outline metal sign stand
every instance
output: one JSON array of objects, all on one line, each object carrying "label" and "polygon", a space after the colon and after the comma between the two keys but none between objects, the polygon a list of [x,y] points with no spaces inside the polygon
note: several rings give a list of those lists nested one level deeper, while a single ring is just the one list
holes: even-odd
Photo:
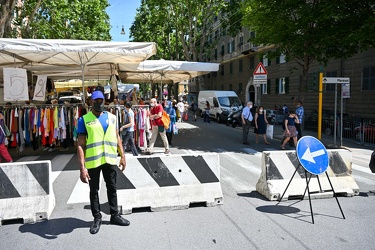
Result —
[{"label": "metal sign stand", "polygon": [[[307,173],[308,173],[306,169],[303,170],[305,171],[306,187],[304,193],[301,198],[301,200],[303,200],[307,190],[309,199],[310,211],[312,220],[312,224],[314,224],[314,219],[311,200],[310,194],[315,193],[317,192],[310,192],[309,185],[309,183],[313,174],[310,173],[310,177],[308,179],[307,177]],[[319,193],[328,192],[332,191],[340,210],[341,213],[343,217],[344,220],[345,218],[343,211],[339,202],[335,191],[329,177],[328,173],[325,171],[326,176],[329,182],[331,189],[332,190],[322,190],[320,182],[319,177],[318,175],[315,175],[317,178],[320,190]],[[301,162],[297,167],[292,176],[288,184],[281,197],[278,201],[277,205],[281,202],[290,184],[299,168],[299,167],[303,166],[301,164]]]}]

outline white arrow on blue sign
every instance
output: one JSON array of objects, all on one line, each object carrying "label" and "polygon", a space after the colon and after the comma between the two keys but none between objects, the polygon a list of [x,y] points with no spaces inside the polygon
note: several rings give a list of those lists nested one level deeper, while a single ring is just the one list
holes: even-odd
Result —
[{"label": "white arrow on blue sign", "polygon": [[329,164],[329,160],[328,153],[325,147],[319,140],[314,137],[310,136],[303,136],[298,142],[296,148],[297,156],[302,166],[309,172],[313,174],[318,175],[324,173],[327,169]]}]

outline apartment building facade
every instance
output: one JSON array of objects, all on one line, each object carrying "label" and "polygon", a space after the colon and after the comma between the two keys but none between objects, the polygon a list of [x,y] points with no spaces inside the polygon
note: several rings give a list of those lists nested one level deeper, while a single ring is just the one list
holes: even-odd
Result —
[{"label": "apartment building facade", "polygon": [[[301,100],[305,108],[306,115],[318,108],[318,87],[319,71],[326,77],[350,77],[350,85],[346,86],[347,98],[343,98],[343,112],[354,116],[372,119],[375,124],[375,47],[365,52],[359,53],[347,59],[330,60],[326,66],[315,63],[311,65],[308,75],[308,83],[304,92],[300,95],[299,88],[302,77],[302,68],[294,61],[286,61],[284,55],[274,59],[269,59],[263,54],[273,47],[258,46],[249,42],[250,37],[256,35],[245,27],[234,37],[228,36],[217,24],[217,28],[209,39],[216,44],[210,56],[206,58],[206,62],[217,62],[221,64],[219,71],[206,75],[201,79],[196,79],[189,84],[189,93],[197,93],[201,90],[232,90],[237,93],[242,102],[253,101],[257,106],[261,105],[268,109],[285,105],[293,108],[294,103],[293,98]],[[333,111],[336,103],[339,112],[341,95],[341,85],[329,84],[323,84],[323,109]],[[263,63],[268,73],[267,78],[267,84],[255,85],[253,79],[253,73],[259,62]],[[334,96],[337,92],[337,102]]]}]

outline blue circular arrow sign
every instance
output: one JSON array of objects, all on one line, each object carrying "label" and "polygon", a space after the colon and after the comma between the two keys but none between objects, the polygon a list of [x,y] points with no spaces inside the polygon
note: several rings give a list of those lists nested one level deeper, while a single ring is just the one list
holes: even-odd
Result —
[{"label": "blue circular arrow sign", "polygon": [[316,175],[324,173],[327,169],[329,164],[329,160],[328,153],[325,147],[319,140],[314,137],[310,136],[304,136],[298,141],[296,149],[297,156],[302,166],[309,172]]}]

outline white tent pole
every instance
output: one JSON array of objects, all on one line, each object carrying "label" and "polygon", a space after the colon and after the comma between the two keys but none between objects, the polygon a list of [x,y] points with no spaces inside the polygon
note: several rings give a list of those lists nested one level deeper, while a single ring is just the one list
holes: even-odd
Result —
[{"label": "white tent pole", "polygon": [[161,73],[161,84],[160,93],[161,91],[160,98],[160,102],[162,102],[163,90],[163,82],[162,84],[163,73]]},{"label": "white tent pole", "polygon": [[87,102],[86,101],[86,94],[85,90],[84,77],[84,71],[85,65],[83,64],[81,64],[82,72],[82,85],[83,99],[83,103]]}]

